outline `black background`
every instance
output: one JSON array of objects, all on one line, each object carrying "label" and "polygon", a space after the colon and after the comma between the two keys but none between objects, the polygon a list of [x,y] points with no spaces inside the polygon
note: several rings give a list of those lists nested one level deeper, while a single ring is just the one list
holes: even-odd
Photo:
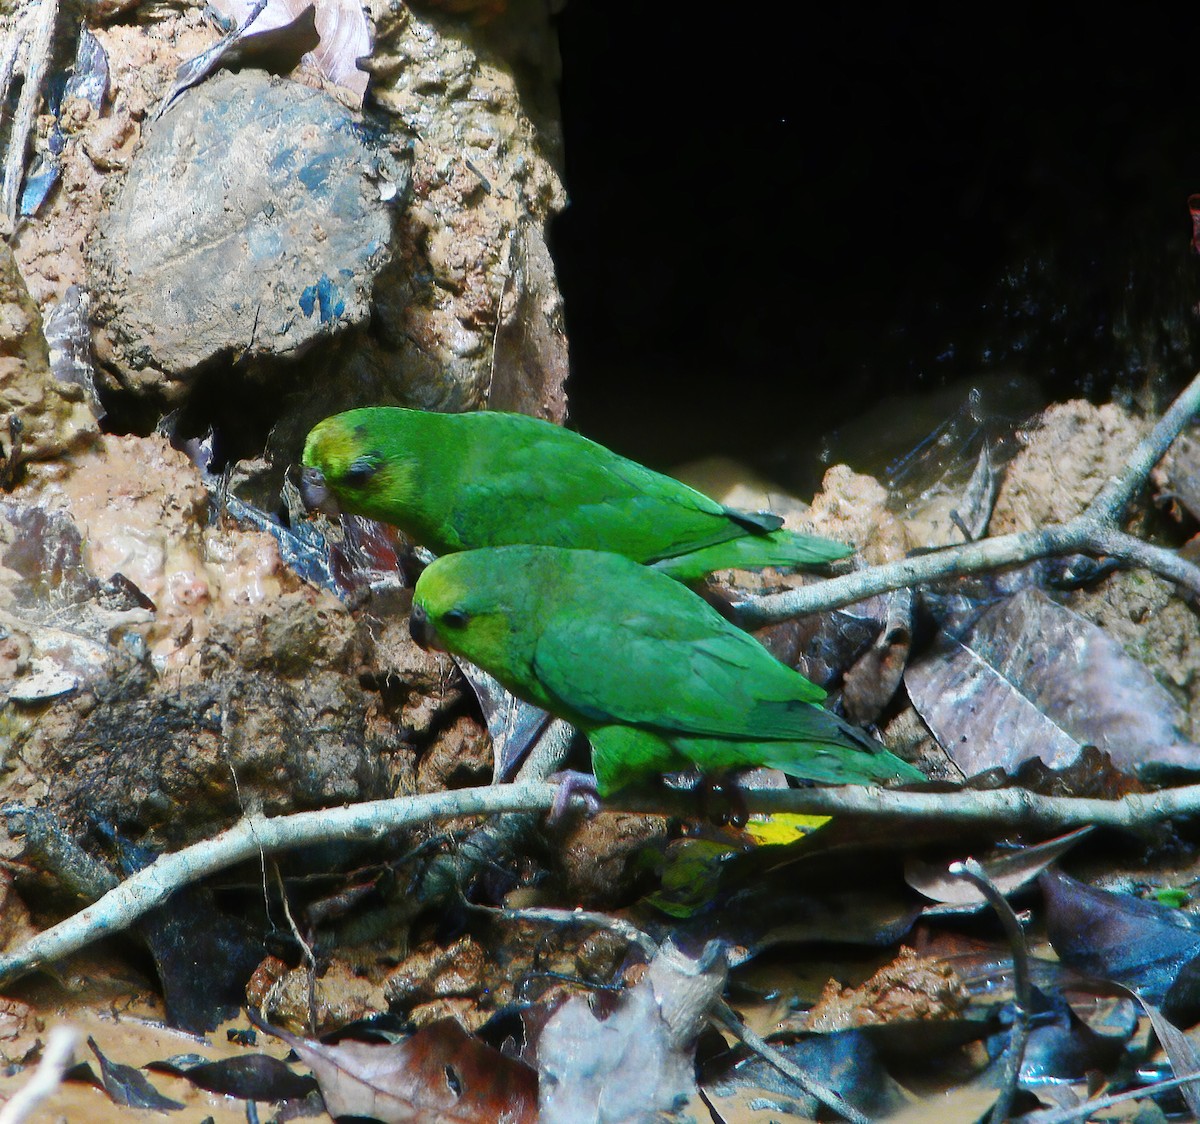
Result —
[{"label": "black background", "polygon": [[1100,399],[1156,374],[1176,386],[1200,360],[1192,351],[1197,261],[1189,252],[1188,195],[1200,188],[1193,26],[1177,12],[1142,8],[1104,15],[1074,4],[1047,11],[955,5],[872,11],[853,5],[798,16],[794,5],[684,6],[572,1],[558,18],[563,64],[562,99],[570,205],[552,229],[572,348],[571,425],[657,467],[712,452],[729,452],[764,465],[857,414],[881,394],[967,380],[988,369],[1030,374],[1057,398],[1080,392]]}]

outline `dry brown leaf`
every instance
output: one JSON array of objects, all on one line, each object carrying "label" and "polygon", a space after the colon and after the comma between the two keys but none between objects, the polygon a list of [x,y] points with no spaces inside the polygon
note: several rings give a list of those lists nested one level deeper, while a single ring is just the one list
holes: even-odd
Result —
[{"label": "dry brown leaf", "polygon": [[268,1029],[289,1044],[314,1072],[331,1117],[370,1117],[388,1124],[468,1124],[534,1124],[537,1118],[537,1082],[533,1070],[472,1036],[453,1020],[444,1020],[425,1027],[401,1043],[381,1045],[352,1041],[329,1045],[301,1038],[276,1028]]}]

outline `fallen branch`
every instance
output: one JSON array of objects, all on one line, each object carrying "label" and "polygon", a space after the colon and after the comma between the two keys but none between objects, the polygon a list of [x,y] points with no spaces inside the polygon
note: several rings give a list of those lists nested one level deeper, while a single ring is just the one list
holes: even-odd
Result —
[{"label": "fallen branch", "polygon": [[[178,889],[246,860],[315,843],[355,840],[378,841],[390,832],[445,818],[466,815],[548,811],[558,789],[545,783],[464,789],[360,804],[270,818],[251,815],[215,837],[160,857],[118,885],[93,904],[33,938],[14,953],[0,957],[0,985],[82,948],[97,939],[124,929],[150,911],[164,904]],[[24,815],[24,809],[3,810],[9,816]]]},{"label": "fallen branch", "polygon": [[1053,556],[1080,553],[1111,558],[1159,574],[1200,600],[1200,568],[1184,560],[1175,551],[1152,545],[1122,531],[1119,524],[1128,503],[1190,419],[1200,411],[1200,377],[1199,373],[1132,453],[1120,475],[1109,480],[1084,512],[1066,523],[1033,531],[1013,533],[939,550],[851,573],[807,586],[737,602],[734,606],[740,625],[754,627],[842,607],[882,593],[934,581],[1003,568]]},{"label": "fallen branch", "polygon": [[[405,797],[271,818],[251,816],[213,838],[159,858],[89,906],[33,938],[12,953],[0,957],[0,986],[83,948],[95,940],[121,930],[164,903],[180,888],[245,860],[318,843],[352,840],[376,841],[393,831],[459,816],[548,813],[555,801],[557,786],[537,781]],[[986,822],[997,827],[1056,830],[1090,824],[1135,830],[1175,816],[1200,814],[1200,785],[1129,796],[1116,801],[1042,796],[1017,788],[990,791],[910,792],[858,786],[744,791],[746,811],[756,814],[788,813],[874,817],[907,822],[926,818],[941,823]],[[611,801],[608,810],[695,815],[695,802],[685,793],[650,793]],[[25,808],[2,809],[10,819],[29,814]],[[503,821],[488,827],[502,832]]]},{"label": "fallen branch", "polygon": [[[11,229],[17,215],[27,147],[41,96],[44,73],[49,62],[58,7],[58,0],[41,0],[30,36],[24,81],[9,136],[4,158],[3,177],[0,183],[0,208]],[[5,87],[12,77],[7,56],[4,61],[5,69]]]}]

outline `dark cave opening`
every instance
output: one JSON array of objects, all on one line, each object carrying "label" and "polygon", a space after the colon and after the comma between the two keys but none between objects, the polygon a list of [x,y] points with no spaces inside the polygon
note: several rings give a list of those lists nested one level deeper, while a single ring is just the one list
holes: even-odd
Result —
[{"label": "dark cave opening", "polygon": [[767,8],[708,19],[678,5],[594,5],[575,0],[559,16],[568,207],[552,231],[572,348],[571,425],[656,467],[715,451],[733,454],[781,475],[818,433],[857,415],[884,394],[932,388],[1000,371],[1033,378],[1049,398],[1134,392],[1149,381],[1176,388],[1194,368],[1198,263],[1189,248],[1188,195],[1200,188],[1200,151],[1189,105],[1191,43],[1167,10],[1100,14],[1093,8],[1006,9],[981,31],[977,12],[950,5],[911,11],[824,7],[781,29]]}]

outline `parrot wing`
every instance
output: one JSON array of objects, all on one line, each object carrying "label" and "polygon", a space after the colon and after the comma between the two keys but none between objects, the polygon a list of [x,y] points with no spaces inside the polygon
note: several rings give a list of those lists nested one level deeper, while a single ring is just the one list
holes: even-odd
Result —
[{"label": "parrot wing", "polygon": [[534,650],[534,670],[543,686],[569,709],[595,725],[618,722],[695,735],[767,738],[803,738],[810,734],[814,724],[837,719],[817,705],[826,692],[774,659],[759,643],[718,616],[705,602],[680,588],[681,597],[665,597],[652,607],[642,601],[636,611],[619,619],[603,614],[562,612],[545,625]]},{"label": "parrot wing", "polygon": [[762,766],[777,769],[797,779],[828,784],[868,784],[892,781],[921,781],[926,778],[917,768],[897,757],[856,729],[847,725],[831,713],[813,707],[814,720],[812,733],[802,739],[765,741],[680,737],[670,739],[675,752],[693,763],[703,772]]},{"label": "parrot wing", "polygon": [[851,547],[827,538],[805,535],[781,529],[771,533],[747,535],[699,549],[663,558],[654,562],[655,569],[680,581],[693,581],[717,570],[734,569],[754,569],[769,566],[785,569],[826,564],[846,557],[854,552]]},{"label": "parrot wing", "polygon": [[[451,499],[447,519],[453,524],[470,530],[463,536],[464,546],[529,541],[580,549],[604,549],[645,562],[746,536],[751,525],[731,520],[720,505],[685,485],[621,457],[576,435],[552,430],[529,440],[480,453],[481,463],[461,475],[458,494]],[[775,525],[776,517],[767,516],[759,536]]]}]

